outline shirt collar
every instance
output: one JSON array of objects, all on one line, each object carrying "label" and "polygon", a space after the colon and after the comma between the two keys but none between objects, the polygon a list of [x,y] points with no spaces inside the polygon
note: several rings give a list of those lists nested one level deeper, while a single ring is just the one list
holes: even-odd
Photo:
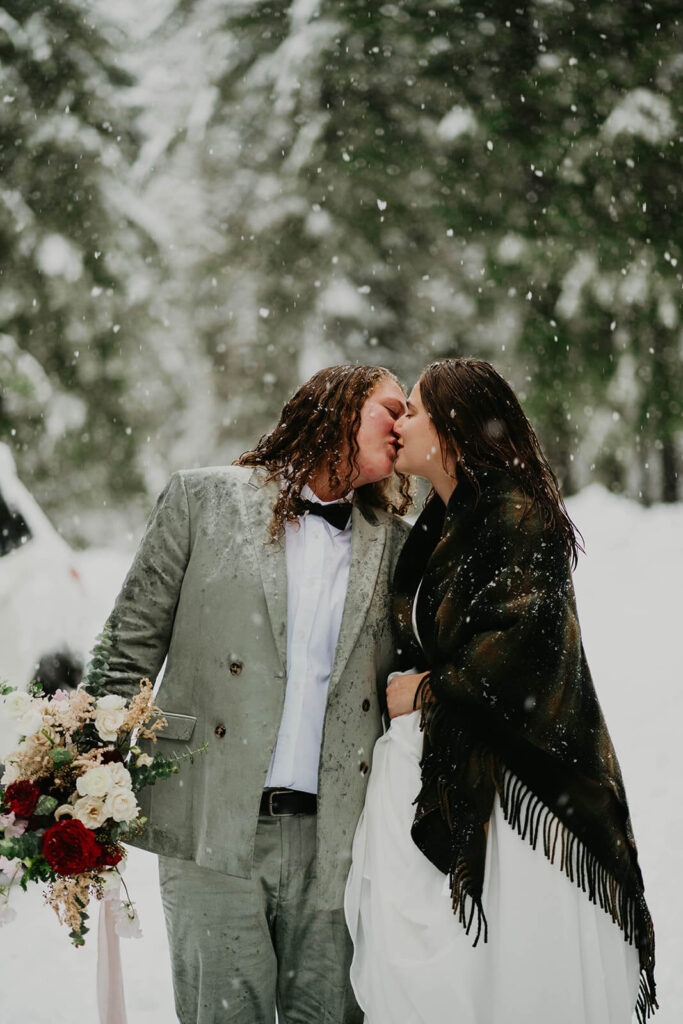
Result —
[{"label": "shirt collar", "polygon": [[352,501],[354,496],[354,490],[350,489],[345,495],[340,498],[329,501],[324,501],[318,497],[308,485],[304,484],[301,491],[301,497],[314,502],[324,505],[329,505],[339,503]]},{"label": "shirt collar", "polygon": [[[324,506],[343,503],[352,501],[354,494],[353,488],[345,495],[341,498],[330,501],[322,501],[308,485],[304,484],[301,491],[301,497],[312,502],[320,504]],[[351,530],[352,517],[350,516],[343,530],[338,532],[345,532]]]}]

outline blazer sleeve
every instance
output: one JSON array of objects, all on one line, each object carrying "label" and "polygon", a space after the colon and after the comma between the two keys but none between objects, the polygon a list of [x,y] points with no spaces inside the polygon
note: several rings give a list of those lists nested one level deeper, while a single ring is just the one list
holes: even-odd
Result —
[{"label": "blazer sleeve", "polygon": [[437,701],[481,710],[508,724],[531,722],[548,711],[549,702],[556,701],[564,662],[578,635],[569,569],[561,542],[544,531],[534,516],[521,523],[504,518],[493,535],[480,538],[488,554],[481,555],[485,565],[468,606],[464,610],[454,595],[448,592],[438,611],[438,654],[428,680],[432,695]]},{"label": "blazer sleeve", "polygon": [[105,689],[130,699],[137,692],[141,678],[156,679],[167,653],[184,576],[190,553],[190,511],[182,474],[174,473],[160,495],[150,516],[141,542],[108,621],[112,634],[112,647],[109,653]]}]

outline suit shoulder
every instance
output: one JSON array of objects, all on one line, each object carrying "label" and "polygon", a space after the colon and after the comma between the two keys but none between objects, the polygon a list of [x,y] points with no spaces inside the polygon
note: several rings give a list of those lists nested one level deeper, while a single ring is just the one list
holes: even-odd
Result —
[{"label": "suit shoulder", "polygon": [[405,517],[401,517],[391,514],[389,518],[391,528],[398,537],[402,540],[406,539],[412,528],[413,523],[409,522]]},{"label": "suit shoulder", "polygon": [[395,514],[382,509],[373,509],[373,513],[377,518],[378,523],[386,527],[389,532],[390,536],[397,538],[399,542],[404,541],[411,529],[411,524]]},{"label": "suit shoulder", "polygon": [[255,471],[253,467],[228,465],[224,466],[214,466],[180,470],[173,476],[178,476],[186,487],[195,490],[207,485],[217,484],[226,484],[235,486],[247,484]]}]

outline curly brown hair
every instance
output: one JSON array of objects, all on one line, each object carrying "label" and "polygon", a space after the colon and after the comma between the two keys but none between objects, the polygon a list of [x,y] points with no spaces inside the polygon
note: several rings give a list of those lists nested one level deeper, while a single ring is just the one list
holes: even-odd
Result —
[{"label": "curly brown hair", "polygon": [[536,434],[511,387],[489,362],[471,357],[461,357],[431,363],[422,373],[419,381],[421,400],[439,436],[444,464],[448,454],[454,455],[457,474],[462,473],[479,493],[479,485],[472,471],[473,466],[502,468],[515,479],[533,507],[540,511],[544,529],[556,531],[561,537],[573,566],[577,563],[579,550],[584,552],[583,538],[567,512],[557,478],[543,452]]},{"label": "curly brown hair", "polygon": [[[358,472],[357,459],[359,452],[357,441],[362,406],[373,390],[384,380],[390,379],[402,386],[393,373],[382,367],[362,365],[339,365],[320,370],[301,386],[285,405],[274,430],[262,436],[255,448],[242,454],[233,464],[244,466],[262,466],[269,470],[268,480],[279,478],[282,483],[269,527],[272,540],[280,536],[286,522],[296,521],[303,508],[300,497],[302,488],[318,471],[327,471],[330,490],[349,491]],[[357,499],[366,506],[384,509],[402,517],[411,505],[410,482],[407,476],[394,472],[389,478],[356,488]]]}]

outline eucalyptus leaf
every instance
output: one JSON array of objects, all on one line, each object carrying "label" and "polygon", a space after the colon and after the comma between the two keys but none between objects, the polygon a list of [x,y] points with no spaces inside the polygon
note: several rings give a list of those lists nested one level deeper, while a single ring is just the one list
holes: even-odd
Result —
[{"label": "eucalyptus leaf", "polygon": [[53,797],[43,793],[39,798],[35,810],[35,814],[41,816],[50,815],[58,805],[58,801]]},{"label": "eucalyptus leaf", "polygon": [[0,856],[4,856],[10,859],[21,855],[19,851],[19,847],[14,838],[7,838],[5,839],[0,839]]},{"label": "eucalyptus leaf", "polygon": [[59,767],[68,764],[72,759],[72,752],[62,747],[56,747],[49,751],[50,755],[53,760],[55,767]]}]

